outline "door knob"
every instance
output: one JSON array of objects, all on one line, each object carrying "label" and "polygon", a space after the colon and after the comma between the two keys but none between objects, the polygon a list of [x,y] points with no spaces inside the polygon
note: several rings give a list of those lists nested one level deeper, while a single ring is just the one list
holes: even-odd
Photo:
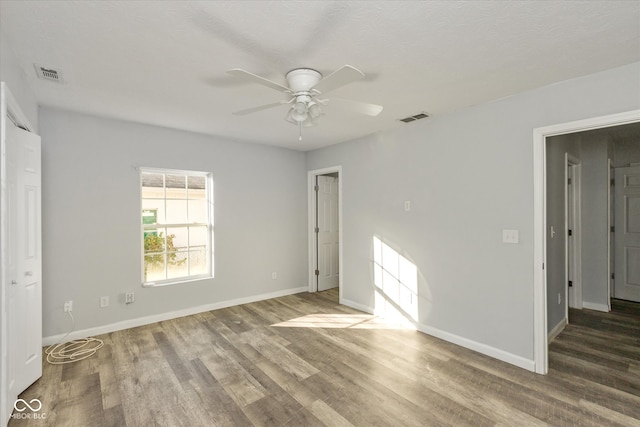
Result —
[{"label": "door knob", "polygon": [[16,285],[18,283],[14,280],[12,280],[11,283],[12,285]]},{"label": "door knob", "polygon": [[31,271],[26,271],[25,274],[25,276],[32,276],[33,274],[33,272]]}]

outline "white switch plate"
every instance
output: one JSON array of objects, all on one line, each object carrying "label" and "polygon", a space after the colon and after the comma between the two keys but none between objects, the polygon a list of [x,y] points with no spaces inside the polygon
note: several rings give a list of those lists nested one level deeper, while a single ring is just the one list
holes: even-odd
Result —
[{"label": "white switch plate", "polygon": [[277,278],[277,272],[272,272],[272,280],[276,280]]},{"label": "white switch plate", "polygon": [[100,308],[104,308],[109,306],[109,296],[101,296],[100,299]]},{"label": "white switch plate", "polygon": [[519,232],[518,230],[508,229],[503,229],[503,243],[515,243],[513,244],[519,243]]},{"label": "white switch plate", "polygon": [[409,200],[405,201],[404,202],[404,211],[410,211],[411,209],[411,201]]}]

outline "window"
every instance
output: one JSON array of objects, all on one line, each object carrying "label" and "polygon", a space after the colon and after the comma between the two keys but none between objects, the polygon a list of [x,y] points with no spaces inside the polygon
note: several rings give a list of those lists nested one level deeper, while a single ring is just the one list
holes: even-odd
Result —
[{"label": "window", "polygon": [[141,224],[143,280],[143,285],[156,285],[169,284],[213,276],[213,213],[212,182],[209,174],[201,172],[147,169],[141,169]]}]

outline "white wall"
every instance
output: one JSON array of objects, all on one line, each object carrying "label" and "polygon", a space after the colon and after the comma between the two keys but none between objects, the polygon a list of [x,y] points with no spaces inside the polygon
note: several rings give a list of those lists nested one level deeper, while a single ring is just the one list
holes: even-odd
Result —
[{"label": "white wall", "polygon": [[[409,124],[397,130],[310,152],[307,156],[307,170],[342,164],[343,193],[344,298],[357,304],[374,308],[374,288],[372,281],[372,237],[377,235],[388,241],[417,266],[419,274],[419,322],[476,346],[497,350],[529,361],[533,360],[533,128],[606,115],[640,108],[640,62],[630,65],[541,88],[498,101]],[[501,239],[504,228],[520,230],[520,244],[502,244]],[[410,212],[403,211],[403,200],[411,200],[413,208]]]},{"label": "white wall", "polygon": [[37,132],[38,124],[38,105],[35,97],[29,84],[24,70],[21,69],[13,51],[6,36],[0,30],[0,81],[4,82],[8,85],[9,89],[33,127]]},{"label": "white wall", "polygon": [[[73,300],[77,330],[98,327],[116,322],[306,286],[306,177],[304,153],[259,145],[225,141],[214,137],[51,109],[40,109],[43,169],[43,283],[44,337],[66,332],[70,325],[62,310],[64,300]],[[215,245],[215,279],[154,288],[141,288],[140,200],[138,166],[205,171],[212,172],[214,183]],[[122,302],[125,291],[136,291],[136,303],[127,306]],[[99,309],[99,296],[110,296],[111,306]],[[273,271],[277,272],[277,280],[270,279]]]}]

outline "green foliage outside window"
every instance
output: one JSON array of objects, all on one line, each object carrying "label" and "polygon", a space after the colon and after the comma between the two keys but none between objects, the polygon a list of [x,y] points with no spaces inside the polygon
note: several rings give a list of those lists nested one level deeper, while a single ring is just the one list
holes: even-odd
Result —
[{"label": "green foliage outside window", "polygon": [[165,262],[165,252],[167,263],[173,265],[181,265],[186,262],[186,258],[178,260],[176,250],[173,241],[175,234],[168,235],[166,239],[166,252],[165,249],[165,239],[162,232],[157,234],[152,232],[144,234],[145,269],[145,278],[147,273],[148,268],[160,267],[164,268]]}]

